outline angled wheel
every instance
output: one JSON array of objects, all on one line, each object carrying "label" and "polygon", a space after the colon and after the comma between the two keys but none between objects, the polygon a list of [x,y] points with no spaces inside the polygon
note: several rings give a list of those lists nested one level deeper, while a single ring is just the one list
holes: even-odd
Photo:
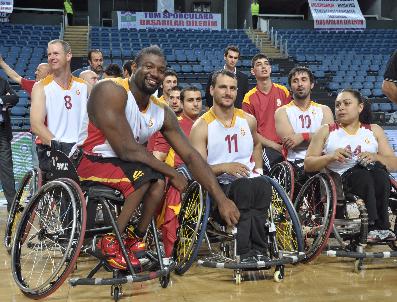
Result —
[{"label": "angled wheel", "polygon": [[[391,190],[389,202],[389,217],[391,228],[392,232],[393,231],[395,235],[397,231],[397,181],[393,178],[391,178]],[[397,251],[397,241],[393,241],[388,243],[389,246],[392,250]]]},{"label": "angled wheel", "polygon": [[276,180],[282,187],[288,195],[291,201],[292,200],[293,200],[294,191],[295,187],[295,180],[294,169],[292,165],[288,161],[284,161],[282,162],[277,164],[273,166],[269,174],[269,176]]},{"label": "angled wheel", "polygon": [[47,183],[41,188],[26,207],[15,234],[15,238],[12,249],[12,271],[15,282],[23,293],[27,296],[34,299],[44,298],[52,293],[62,284],[74,267],[82,245],[84,237],[86,220],[86,206],[84,197],[78,185],[70,179],[61,179]]},{"label": "angled wheel", "polygon": [[177,239],[174,246],[174,258],[177,264],[176,265],[175,272],[180,275],[184,274],[191,266],[195,260],[204,237],[209,214],[210,203],[209,198],[202,190],[200,184],[194,181],[188,188],[182,199],[181,208],[179,215],[179,227],[177,233]]},{"label": "angled wheel", "polygon": [[270,208],[270,221],[275,224],[277,247],[278,249],[287,252],[304,252],[304,246],[301,225],[299,221],[298,216],[294,207],[286,193],[278,182],[271,178],[267,177],[272,185],[272,200]]},{"label": "angled wheel", "polygon": [[297,197],[295,203],[295,208],[301,221],[304,240],[304,246],[306,257],[305,262],[309,262],[315,259],[320,254],[327,242],[333,227],[333,223],[336,210],[336,189],[333,179],[327,174],[320,173],[312,177],[304,184]]},{"label": "angled wheel", "polygon": [[6,225],[4,240],[4,244],[9,254],[11,251],[12,241],[15,234],[16,228],[21,218],[22,213],[26,205],[42,185],[42,176],[40,168],[34,168],[26,173],[22,179],[20,185],[12,203]]}]

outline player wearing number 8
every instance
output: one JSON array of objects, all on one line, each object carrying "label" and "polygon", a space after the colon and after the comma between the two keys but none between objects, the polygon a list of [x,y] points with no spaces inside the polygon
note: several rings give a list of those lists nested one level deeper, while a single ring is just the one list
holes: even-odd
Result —
[{"label": "player wearing number 8", "polygon": [[48,150],[52,148],[60,150],[67,154],[69,153],[71,148],[77,141],[80,128],[84,115],[86,115],[86,109],[88,93],[88,86],[86,82],[71,75],[70,64],[72,56],[70,45],[62,40],[53,40],[48,43],[47,55],[52,74],[48,76],[36,83],[32,91],[32,102],[30,115],[32,130],[38,137],[36,142],[38,151],[39,163],[41,169],[48,170],[49,166]]},{"label": "player wearing number 8", "polygon": [[314,77],[310,69],[303,67],[295,67],[290,71],[288,80],[292,93],[293,100],[288,104],[281,107],[275,112],[275,122],[277,135],[281,138],[283,146],[283,154],[286,160],[293,162],[298,160],[303,161],[313,133],[319,129],[324,124],[333,124],[333,115],[331,109],[327,106],[318,104],[311,100],[311,91],[314,86]]}]

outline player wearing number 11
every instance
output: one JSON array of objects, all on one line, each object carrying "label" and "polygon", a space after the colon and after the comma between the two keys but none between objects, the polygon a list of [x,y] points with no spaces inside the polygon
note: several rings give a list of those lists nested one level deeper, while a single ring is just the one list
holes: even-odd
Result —
[{"label": "player wearing number 11", "polygon": [[59,150],[69,154],[71,148],[77,141],[82,120],[86,113],[87,99],[89,91],[89,86],[84,80],[72,76],[70,68],[70,64],[72,56],[70,45],[62,40],[53,40],[48,43],[47,53],[48,61],[52,74],[37,82],[33,88],[31,96],[32,100],[30,116],[32,130],[37,136],[37,144],[39,163],[40,169],[49,170],[49,162],[48,151],[50,148]]},{"label": "player wearing number 11", "polygon": [[295,67],[289,72],[288,80],[292,93],[293,100],[288,104],[281,107],[275,112],[275,123],[277,135],[281,138],[283,146],[283,155],[286,160],[293,162],[298,160],[303,161],[313,133],[317,131],[323,124],[332,124],[334,120],[331,109],[327,106],[318,104],[311,100],[311,91],[314,86],[314,76],[310,69],[303,67]]}]

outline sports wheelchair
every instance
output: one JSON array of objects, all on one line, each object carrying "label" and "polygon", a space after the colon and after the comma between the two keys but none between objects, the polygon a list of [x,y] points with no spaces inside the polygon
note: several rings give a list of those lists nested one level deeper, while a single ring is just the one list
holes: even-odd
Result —
[{"label": "sports wheelchair", "polygon": [[[141,262],[141,269],[134,268],[131,263],[116,224],[112,209],[123,206],[124,198],[120,192],[114,189],[98,184],[80,187],[78,176],[73,164],[67,156],[60,151],[51,152],[52,178],[35,193],[25,208],[15,233],[15,238],[12,245],[11,262],[13,278],[20,289],[26,296],[35,299],[44,298],[57,290],[75,268],[76,262],[84,244],[84,252],[97,258],[99,262],[89,273],[86,278],[73,278],[68,281],[72,286],[81,285],[111,285],[111,294],[116,302],[122,296],[122,284],[144,281],[159,278],[162,287],[166,289],[170,280],[170,272],[175,268],[175,263],[169,259],[165,259],[160,246],[159,238],[153,218],[146,237],[148,249],[144,258]],[[127,270],[118,270],[109,266],[104,256],[95,249],[96,235],[106,233],[113,230],[120,244],[123,256],[127,263]],[[105,226],[101,228],[86,229],[87,219],[87,204],[100,204],[103,210],[110,218],[111,227]],[[112,273],[112,278],[93,278],[101,268]],[[84,240],[86,236],[93,239]]]},{"label": "sports wheelchair", "polygon": [[302,235],[300,223],[294,208],[288,197],[280,185],[272,179],[266,176],[262,176],[272,185],[272,198],[268,212],[268,219],[266,225],[269,260],[245,263],[241,263],[239,257],[236,253],[236,235],[235,230],[230,231],[224,226],[218,223],[214,218],[210,217],[211,199],[207,192],[203,191],[198,183],[194,182],[190,189],[196,193],[192,194],[187,190],[187,195],[183,198],[179,218],[179,227],[177,233],[177,240],[174,246],[174,258],[176,262],[175,272],[180,275],[184,274],[191,266],[198,256],[203,240],[207,243],[209,255],[199,257],[198,264],[205,267],[230,269],[234,270],[234,281],[239,285],[243,279],[243,272],[249,270],[265,270],[275,265],[274,280],[278,282],[282,281],[284,277],[284,265],[290,263],[296,263],[304,259]]},{"label": "sports wheelchair", "polygon": [[[364,203],[356,196],[352,194],[345,194],[343,190],[342,182],[339,175],[324,173],[319,173],[309,179],[302,187],[295,201],[295,207],[301,223],[305,245],[306,261],[311,261],[321,254],[324,248],[328,245],[328,250],[323,254],[333,257],[342,257],[355,258],[355,271],[360,271],[363,266],[363,258],[388,258],[397,256],[397,248],[396,239],[372,242],[367,242],[368,228],[368,223],[367,210]],[[389,203],[389,212],[392,228],[396,233],[397,227],[395,222],[397,210],[397,182],[393,179],[391,179],[392,188]],[[393,252],[364,252],[365,245],[389,245]],[[337,246],[331,246],[330,242],[337,243]]]}]

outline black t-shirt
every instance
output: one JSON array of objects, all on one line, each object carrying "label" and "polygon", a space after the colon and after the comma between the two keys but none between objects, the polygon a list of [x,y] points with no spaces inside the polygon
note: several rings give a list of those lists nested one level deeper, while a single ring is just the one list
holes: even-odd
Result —
[{"label": "black t-shirt", "polygon": [[387,64],[387,68],[384,75],[384,80],[387,81],[393,82],[397,84],[397,49],[393,54],[389,60]]}]

